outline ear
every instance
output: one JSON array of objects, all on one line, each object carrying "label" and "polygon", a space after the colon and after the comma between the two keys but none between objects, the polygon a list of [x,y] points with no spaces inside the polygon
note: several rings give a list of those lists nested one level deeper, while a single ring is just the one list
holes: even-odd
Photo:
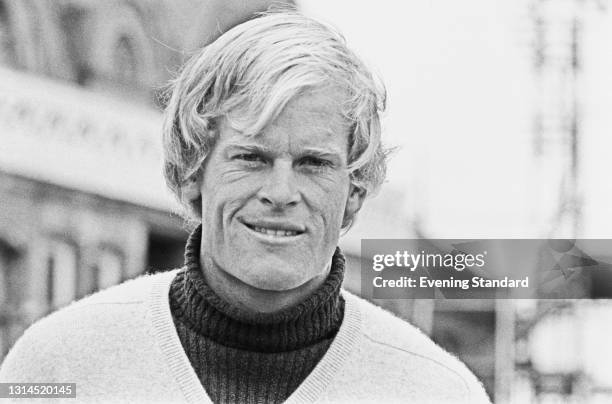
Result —
[{"label": "ear", "polygon": [[345,209],[342,225],[343,229],[350,226],[358,212],[361,208],[367,194],[366,190],[356,185],[352,184],[350,186],[349,193],[346,204]]},{"label": "ear", "polygon": [[201,175],[198,175],[191,178],[187,181],[181,186],[181,197],[184,205],[188,207],[193,214],[197,215],[198,218],[201,218],[201,202],[202,204],[201,195]]}]

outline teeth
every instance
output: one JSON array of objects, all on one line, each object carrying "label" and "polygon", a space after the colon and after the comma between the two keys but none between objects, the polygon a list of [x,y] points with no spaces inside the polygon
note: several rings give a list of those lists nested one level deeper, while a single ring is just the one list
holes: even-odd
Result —
[{"label": "teeth", "polygon": [[277,230],[260,227],[253,227],[254,230],[260,233],[277,237],[281,237],[294,236],[298,234],[296,231]]}]

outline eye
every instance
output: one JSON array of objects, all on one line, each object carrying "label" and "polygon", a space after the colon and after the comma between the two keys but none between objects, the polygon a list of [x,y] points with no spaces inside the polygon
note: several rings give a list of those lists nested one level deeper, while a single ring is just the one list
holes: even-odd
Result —
[{"label": "eye", "polygon": [[243,153],[233,156],[234,161],[235,160],[243,161],[253,163],[261,162],[265,162],[265,161],[264,157],[258,154],[254,153]]},{"label": "eye", "polygon": [[305,156],[300,160],[300,164],[306,166],[316,168],[320,168],[329,167],[333,164],[329,161],[318,157],[312,156]]}]

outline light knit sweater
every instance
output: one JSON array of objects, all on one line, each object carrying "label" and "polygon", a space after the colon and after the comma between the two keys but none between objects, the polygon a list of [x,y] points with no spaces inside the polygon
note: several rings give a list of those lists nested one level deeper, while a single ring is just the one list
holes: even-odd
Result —
[{"label": "light knit sweater", "polygon": [[[15,345],[0,368],[0,382],[54,382],[77,383],[76,399],[65,399],[67,403],[83,402],[110,403],[207,403],[211,402],[184,352],[172,320],[168,297],[169,287],[177,270],[154,275],[142,276],[88,297],[46,317],[30,327]],[[333,342],[319,363],[288,399],[286,403],[357,403],[362,402],[457,403],[476,404],[490,402],[481,384],[463,364],[440,348],[416,328],[385,311],[343,290],[346,303],[344,320]],[[49,399],[52,404],[65,400]],[[41,403],[45,400],[37,399],[32,402]],[[24,398],[14,402],[25,403]]]}]

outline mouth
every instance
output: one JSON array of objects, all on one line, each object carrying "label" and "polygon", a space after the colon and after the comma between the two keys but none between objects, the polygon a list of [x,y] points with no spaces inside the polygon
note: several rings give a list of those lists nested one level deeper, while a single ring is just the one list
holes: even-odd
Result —
[{"label": "mouth", "polygon": [[245,226],[255,233],[272,238],[279,238],[277,239],[297,237],[305,233],[305,229],[301,226],[296,225],[291,223],[283,222],[257,221],[249,222],[245,221],[241,221]]}]

